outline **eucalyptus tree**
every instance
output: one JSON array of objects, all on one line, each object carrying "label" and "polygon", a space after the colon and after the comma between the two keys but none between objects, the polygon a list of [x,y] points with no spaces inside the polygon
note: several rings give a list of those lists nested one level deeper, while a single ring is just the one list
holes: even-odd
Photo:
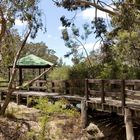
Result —
[{"label": "eucalyptus tree", "polygon": [[38,56],[49,61],[53,63],[56,63],[58,58],[55,54],[56,52],[52,49],[48,48],[48,46],[43,42],[35,43],[29,42],[31,43],[26,43],[26,46],[22,52],[23,57],[24,56],[28,54],[33,54]]},{"label": "eucalyptus tree", "polygon": [[[21,41],[20,46],[17,46],[18,48],[17,52],[14,59],[12,73],[8,86],[8,92],[5,101],[2,106],[0,112],[0,114],[4,114],[7,107],[10,101],[10,98],[12,94],[15,89],[13,82],[15,78],[16,74],[16,70],[15,68],[18,58],[19,58],[22,51],[25,46],[26,43],[29,36],[32,38],[35,38],[38,31],[38,30],[43,28],[43,26],[41,18],[41,11],[38,6],[38,4],[39,0],[0,0],[0,51],[1,55],[3,52],[2,48],[2,44],[6,43],[5,40],[6,37],[12,38],[11,32],[12,30],[15,26],[14,26],[17,20],[18,20],[21,22],[26,23],[26,29],[24,37]],[[12,46],[11,44],[7,44],[8,46],[6,47],[12,48]]]},{"label": "eucalyptus tree", "polygon": [[[124,67],[126,66],[135,68],[139,69],[140,59],[140,51],[139,38],[140,14],[140,2],[137,0],[105,0],[107,1],[99,0],[53,0],[58,7],[62,7],[68,10],[69,11],[77,11],[77,14],[80,10],[84,10],[88,8],[92,8],[96,11],[92,14],[95,14],[93,19],[91,22],[92,26],[93,24],[94,32],[91,27],[92,34],[96,34],[96,38],[100,38],[101,40],[101,51],[100,55],[102,60],[103,65],[106,66],[106,64],[112,65],[114,70],[116,69],[117,70],[116,66],[120,66]],[[107,23],[101,18],[100,19],[99,14],[98,15],[99,10],[104,12],[107,13],[110,18],[111,26],[111,28],[109,28]],[[63,26],[68,27],[73,26],[73,18],[72,20],[65,17],[66,18],[61,18],[62,24]],[[65,30],[63,37],[67,40],[69,40],[68,32],[65,32],[68,30]]]}]

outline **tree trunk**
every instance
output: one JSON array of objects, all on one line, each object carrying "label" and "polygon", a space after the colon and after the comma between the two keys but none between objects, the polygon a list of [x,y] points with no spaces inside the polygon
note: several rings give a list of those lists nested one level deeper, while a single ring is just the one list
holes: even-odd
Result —
[{"label": "tree trunk", "polygon": [[4,115],[7,107],[10,101],[12,93],[12,90],[8,92],[5,100],[3,105],[2,106],[0,111],[0,115]]},{"label": "tree trunk", "polygon": [[82,127],[83,129],[86,128],[87,124],[87,107],[86,102],[87,101],[83,100],[81,102],[81,117]]},{"label": "tree trunk", "polygon": [[133,128],[132,117],[132,113],[130,109],[126,108],[125,109],[125,114],[124,118],[126,130],[126,140],[134,140],[134,135]]},{"label": "tree trunk", "polygon": [[10,99],[12,94],[15,89],[13,89],[13,84],[16,74],[16,64],[23,49],[24,48],[28,38],[31,32],[31,28],[28,33],[27,31],[27,33],[24,40],[23,41],[18,51],[17,52],[16,56],[15,57],[14,64],[13,62],[12,74],[10,78],[10,80],[8,86],[8,91],[6,97],[6,98],[3,105],[2,106],[0,111],[0,115],[4,115],[7,107],[10,102]]}]

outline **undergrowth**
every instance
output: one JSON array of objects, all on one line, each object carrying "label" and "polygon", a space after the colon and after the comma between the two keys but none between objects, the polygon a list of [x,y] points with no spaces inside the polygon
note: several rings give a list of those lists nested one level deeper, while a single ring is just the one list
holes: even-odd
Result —
[{"label": "undergrowth", "polygon": [[38,134],[36,134],[32,131],[33,132],[28,132],[27,136],[31,139],[36,136],[36,138],[40,140],[44,140],[48,138],[49,137],[48,126],[47,124],[49,120],[50,120],[52,116],[64,115],[68,117],[71,117],[76,118],[80,116],[79,112],[74,108],[67,108],[67,105],[69,105],[69,102],[67,100],[63,99],[60,100],[53,103],[51,103],[48,99],[44,98],[39,98],[41,99],[36,99],[37,105],[34,107],[36,108],[40,110],[41,110],[41,117],[39,117],[40,130],[39,130]]}]

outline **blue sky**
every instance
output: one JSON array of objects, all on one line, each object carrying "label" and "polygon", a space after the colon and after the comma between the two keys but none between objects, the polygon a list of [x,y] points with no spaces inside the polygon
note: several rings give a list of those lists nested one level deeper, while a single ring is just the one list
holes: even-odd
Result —
[{"label": "blue sky", "polygon": [[[47,31],[45,34],[41,31],[39,31],[37,36],[36,39],[30,41],[35,42],[44,42],[49,48],[54,50],[59,58],[62,57],[64,62],[66,62],[67,65],[71,64],[70,58],[63,58],[64,54],[69,51],[69,49],[65,47],[64,42],[61,38],[61,25],[60,18],[63,14],[64,15],[67,17],[72,18],[75,14],[75,12],[70,12],[63,8],[59,8],[53,4],[52,0],[41,0],[41,2],[39,5],[39,6],[42,10],[43,14],[43,18],[42,16],[45,26],[46,24]],[[84,11],[81,12],[81,11],[78,12],[76,18],[76,24],[81,25],[81,23],[83,23],[92,19],[93,19],[94,15],[94,9],[92,8],[93,9],[88,9]],[[90,38],[89,41],[85,45],[88,51],[91,51],[93,47],[95,40],[93,35],[91,40]],[[21,33],[23,32],[25,27],[18,21],[15,24],[19,26]],[[98,11],[98,15],[101,17],[106,18],[106,14],[100,11]]]}]

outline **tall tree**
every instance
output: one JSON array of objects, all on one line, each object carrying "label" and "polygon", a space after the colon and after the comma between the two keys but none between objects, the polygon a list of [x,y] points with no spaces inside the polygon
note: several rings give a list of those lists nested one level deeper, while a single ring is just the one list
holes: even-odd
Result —
[{"label": "tall tree", "polygon": [[[18,45],[19,50],[18,48],[16,55],[14,59],[12,73],[9,83],[8,88],[8,92],[4,103],[1,108],[0,113],[1,114],[3,115],[10,101],[10,98],[12,94],[15,89],[13,83],[14,80],[16,75],[16,64],[19,57],[23,49],[24,48],[28,38],[30,36],[33,38],[35,38],[36,34],[40,28],[41,30],[43,25],[41,19],[41,12],[38,7],[38,0],[22,0],[18,1],[14,0],[1,0],[0,3],[0,18],[1,20],[0,25],[1,29],[0,36],[0,54],[2,51],[2,47],[1,47],[4,40],[7,35],[11,37],[11,30],[14,26],[16,20],[19,20],[27,23],[27,30],[25,34],[25,36],[20,45],[19,47]],[[9,46],[7,47],[11,47],[13,46]]]},{"label": "tall tree", "polygon": [[[122,70],[126,66],[135,68],[139,69],[140,56],[139,41],[139,37],[138,39],[139,33],[140,20],[140,16],[139,9],[140,11],[139,1],[135,0],[113,0],[115,1],[109,0],[108,1],[96,0],[53,0],[56,4],[57,6],[62,7],[70,11],[75,11],[84,10],[88,8],[94,8],[95,10],[95,15],[93,21],[90,23],[93,24],[94,32],[92,32],[96,34],[96,38],[100,38],[101,40],[101,51],[100,55],[102,60],[103,66],[111,66],[111,69],[113,69],[112,73],[116,72],[117,67],[122,66]],[[99,10],[104,12],[108,14],[111,18],[110,20],[112,25],[111,29],[107,30],[109,28],[108,27],[105,21],[98,16],[98,12]],[[61,17],[62,25],[66,27],[72,26],[72,24],[71,20],[63,17],[62,19]],[[69,40],[68,33],[67,34],[66,32],[64,37],[68,40]],[[111,74],[114,75],[116,74]]]}]

